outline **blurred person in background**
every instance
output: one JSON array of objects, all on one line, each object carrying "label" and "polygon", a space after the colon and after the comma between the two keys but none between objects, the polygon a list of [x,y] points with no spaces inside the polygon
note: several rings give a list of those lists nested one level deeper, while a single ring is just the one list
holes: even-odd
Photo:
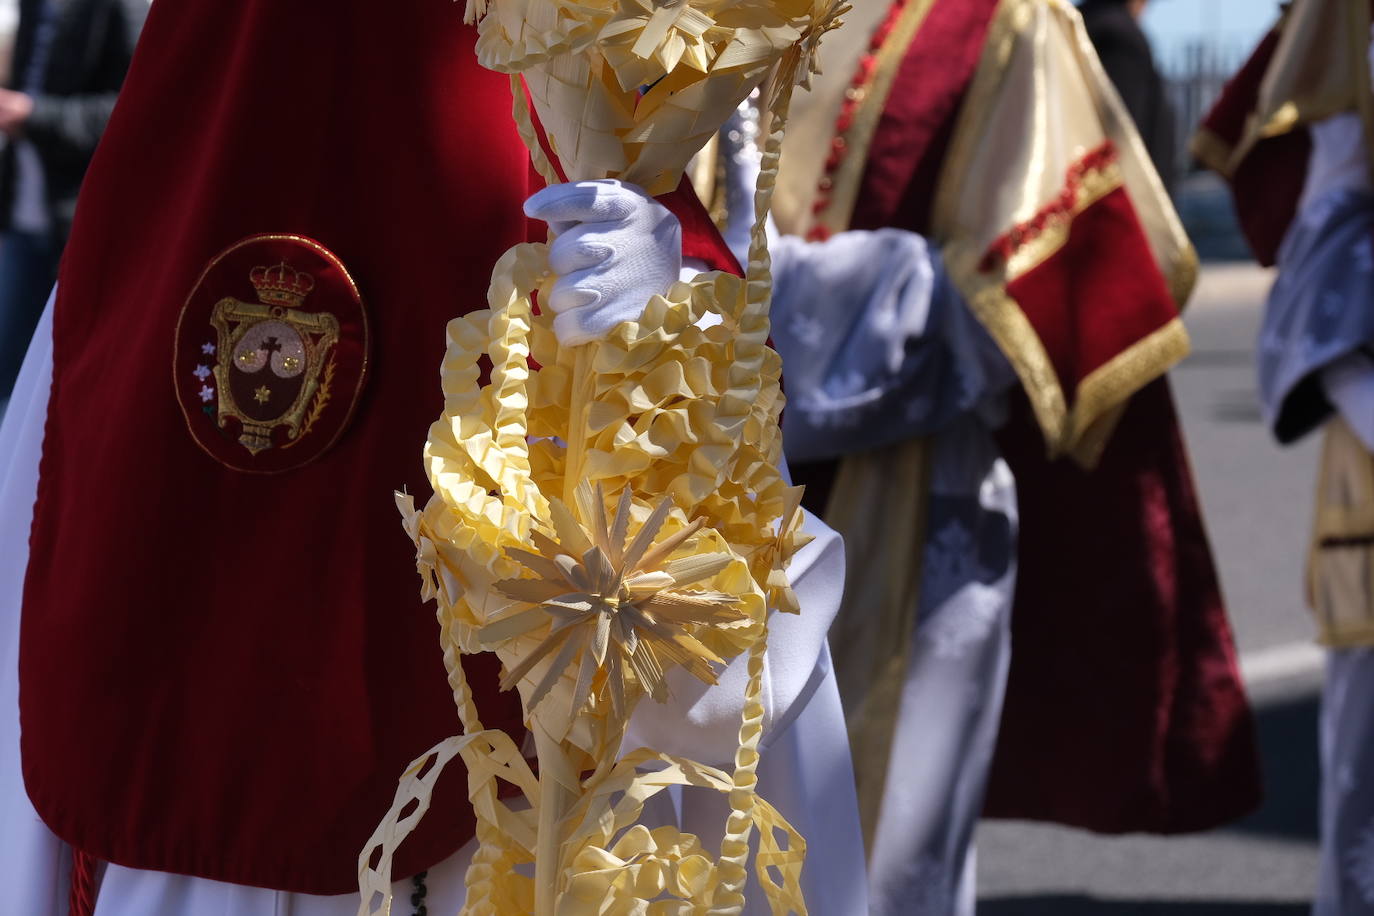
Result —
[{"label": "blurred person in background", "polygon": [[11,68],[15,37],[18,23],[19,5],[18,0],[0,0],[0,73],[7,74],[11,73]]},{"label": "blurred person in background", "polygon": [[1157,172],[1166,189],[1172,190],[1176,176],[1177,155],[1173,114],[1166,95],[1164,83],[1155,65],[1149,41],[1138,23],[1149,0],[1083,0],[1080,9],[1088,35],[1108,76],[1119,94],[1145,142]]},{"label": "blurred person in background", "polygon": [[1193,139],[1194,155],[1229,181],[1242,229],[1259,263],[1279,269],[1266,304],[1257,350],[1260,399],[1265,420],[1277,442],[1287,445],[1318,431],[1323,438],[1306,581],[1306,599],[1315,616],[1319,642],[1329,649],[1320,718],[1321,794],[1321,861],[1313,916],[1371,916],[1374,912],[1374,265],[1374,187],[1370,140],[1374,135],[1374,90],[1371,86],[1371,5],[1368,0],[1296,0],[1229,84]]},{"label": "blurred person in background", "polygon": [[[954,916],[974,909],[973,827],[984,808],[996,816],[1052,821],[1104,832],[1183,832],[1213,827],[1251,811],[1259,796],[1253,726],[1165,372],[1188,350],[1179,312],[1195,280],[1196,258],[1138,136],[1103,76],[1074,8],[1045,0],[889,0],[855,7],[823,46],[811,92],[794,98],[774,202],[781,238],[774,247],[773,338],[786,367],[785,449],[809,506],[847,538],[846,595],[830,637],[849,730],[868,845],[871,907],[875,916]],[[723,134],[725,190],[710,195],[728,215],[726,234],[740,255],[752,209],[748,118]]]},{"label": "blurred person in background", "polygon": [[8,88],[0,89],[0,131],[9,139],[0,158],[0,321],[0,407],[8,400],[31,336],[56,277],[58,262],[70,230],[79,190],[88,165],[111,114],[148,8],[148,0],[20,0],[18,29],[16,33]]}]

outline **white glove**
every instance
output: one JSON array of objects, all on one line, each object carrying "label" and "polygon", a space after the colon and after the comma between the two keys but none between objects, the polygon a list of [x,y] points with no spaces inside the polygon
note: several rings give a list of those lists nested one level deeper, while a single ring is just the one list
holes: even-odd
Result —
[{"label": "white glove", "polygon": [[531,197],[524,204],[526,216],[547,222],[556,235],[550,250],[550,266],[559,276],[545,305],[555,313],[554,330],[562,346],[574,346],[600,339],[622,322],[639,319],[652,296],[665,294],[679,278],[682,266],[681,227],[676,217],[638,187],[607,179],[549,186]]}]

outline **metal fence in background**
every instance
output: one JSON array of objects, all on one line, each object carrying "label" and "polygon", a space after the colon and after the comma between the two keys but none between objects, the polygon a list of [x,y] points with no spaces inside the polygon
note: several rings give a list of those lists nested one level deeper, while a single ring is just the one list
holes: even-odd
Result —
[{"label": "metal fence in background", "polygon": [[1165,81],[1166,89],[1175,120],[1177,174],[1186,175],[1195,169],[1187,150],[1189,141],[1198,125],[1220,94],[1226,82],[1244,62],[1251,48],[1212,42],[1194,42],[1181,47],[1172,55],[1158,59],[1157,64]]},{"label": "metal fence in background", "polygon": [[1250,259],[1251,253],[1238,227],[1229,190],[1217,175],[1199,169],[1188,151],[1188,144],[1198,125],[1217,99],[1227,81],[1244,62],[1252,48],[1219,41],[1201,41],[1183,46],[1171,55],[1157,58],[1175,120],[1175,175],[1180,176],[1173,190],[1175,204],[1186,229],[1203,261],[1233,261]]}]

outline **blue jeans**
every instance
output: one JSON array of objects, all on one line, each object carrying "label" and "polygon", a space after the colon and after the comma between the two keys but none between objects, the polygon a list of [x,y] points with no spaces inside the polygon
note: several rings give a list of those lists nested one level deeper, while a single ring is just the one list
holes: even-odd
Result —
[{"label": "blue jeans", "polygon": [[8,400],[35,328],[55,281],[61,249],[50,235],[18,232],[0,233],[0,404]]}]

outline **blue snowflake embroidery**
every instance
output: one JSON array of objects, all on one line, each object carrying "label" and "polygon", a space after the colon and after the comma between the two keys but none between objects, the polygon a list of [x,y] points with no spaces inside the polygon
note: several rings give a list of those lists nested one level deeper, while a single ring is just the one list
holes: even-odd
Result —
[{"label": "blue snowflake embroidery", "polygon": [[1374,904],[1374,821],[1360,832],[1358,841],[1347,852],[1345,858],[1346,871],[1351,881],[1355,884],[1365,904]]}]

